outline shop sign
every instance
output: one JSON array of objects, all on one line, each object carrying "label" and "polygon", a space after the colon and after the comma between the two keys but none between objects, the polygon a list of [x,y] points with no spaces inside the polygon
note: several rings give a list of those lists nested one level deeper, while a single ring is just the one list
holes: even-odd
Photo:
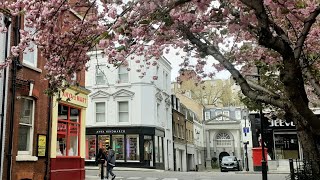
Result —
[{"label": "shop sign", "polygon": [[144,135],[144,139],[147,140],[152,140],[152,136]]},{"label": "shop sign", "polygon": [[285,121],[287,120],[277,119],[276,120],[272,120],[271,119],[270,124],[269,126],[273,128],[286,128],[290,127],[291,128],[295,128],[295,126],[293,122],[292,121],[290,122]]},{"label": "shop sign", "polygon": [[98,130],[97,129],[96,134],[124,134],[126,131],[122,129],[116,129],[114,130]]},{"label": "shop sign", "polygon": [[58,122],[57,131],[61,133],[66,133],[67,129],[67,124],[62,122]]},{"label": "shop sign", "polygon": [[64,101],[68,102],[85,107],[87,107],[87,96],[81,93],[75,91],[71,89],[67,89],[62,93],[61,98],[61,100]]},{"label": "shop sign", "polygon": [[38,157],[42,157],[46,156],[46,135],[43,135],[39,134],[38,137],[38,142],[37,155]]}]

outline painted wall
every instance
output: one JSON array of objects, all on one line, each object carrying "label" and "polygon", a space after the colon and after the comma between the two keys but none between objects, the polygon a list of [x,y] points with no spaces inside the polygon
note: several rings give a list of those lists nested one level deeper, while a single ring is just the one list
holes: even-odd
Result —
[{"label": "painted wall", "polygon": [[[120,126],[142,126],[157,127],[165,130],[164,147],[165,169],[173,169],[173,161],[165,162],[169,159],[172,159],[173,155],[172,137],[171,106],[170,86],[171,66],[167,59],[161,58],[159,60],[151,59],[150,62],[157,61],[158,65],[146,69],[145,67],[141,68],[141,63],[139,64],[129,60],[129,68],[131,69],[128,73],[128,83],[119,83],[118,74],[118,69],[107,63],[107,59],[99,52],[96,53],[89,53],[91,60],[88,64],[88,70],[86,74],[86,88],[91,89],[91,94],[89,95],[86,126],[91,127]],[[129,122],[119,122],[118,111],[118,101],[128,101],[129,105]],[[105,122],[96,122],[95,104],[98,102],[105,102]],[[96,80],[97,64],[104,73],[105,83],[101,85],[97,85]],[[145,71],[146,73],[145,77],[140,77],[141,73]],[[142,63],[143,61],[143,57],[137,57]],[[158,76],[158,80],[153,80],[153,76]],[[137,72],[137,69],[141,69],[141,72]],[[104,64],[106,68],[102,68]]]}]

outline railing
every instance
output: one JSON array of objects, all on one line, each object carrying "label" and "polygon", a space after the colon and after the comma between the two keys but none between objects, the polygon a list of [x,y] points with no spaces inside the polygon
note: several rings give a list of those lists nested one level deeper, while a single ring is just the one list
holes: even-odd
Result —
[{"label": "railing", "polygon": [[287,178],[287,180],[320,180],[320,176],[319,171],[318,169],[317,171],[315,167],[318,167],[317,162],[314,160],[302,160],[298,159],[294,160],[293,159],[289,159],[290,170],[290,174]]}]

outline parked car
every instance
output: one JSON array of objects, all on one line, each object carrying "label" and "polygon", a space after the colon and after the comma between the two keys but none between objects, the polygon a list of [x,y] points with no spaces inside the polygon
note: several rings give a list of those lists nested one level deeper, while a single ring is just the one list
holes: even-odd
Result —
[{"label": "parked car", "polygon": [[226,172],[232,170],[240,171],[240,163],[238,159],[236,158],[238,157],[232,156],[224,156],[221,161],[220,164],[221,173],[222,172]]}]

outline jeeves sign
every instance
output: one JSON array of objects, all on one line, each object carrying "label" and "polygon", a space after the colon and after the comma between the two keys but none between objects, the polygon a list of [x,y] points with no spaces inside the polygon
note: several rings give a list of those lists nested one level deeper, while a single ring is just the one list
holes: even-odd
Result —
[{"label": "jeeves sign", "polygon": [[271,122],[270,127],[295,127],[294,123],[292,121],[290,122],[285,121],[287,120],[277,119],[276,120],[272,120],[271,119],[270,124]]}]

